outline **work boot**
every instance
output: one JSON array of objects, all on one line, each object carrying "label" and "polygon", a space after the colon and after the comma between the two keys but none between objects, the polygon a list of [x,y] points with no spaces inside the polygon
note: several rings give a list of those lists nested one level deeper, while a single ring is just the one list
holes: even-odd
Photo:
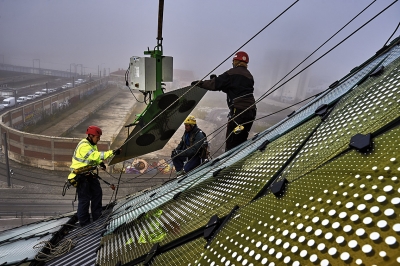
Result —
[{"label": "work boot", "polygon": [[186,172],[183,170],[176,172],[176,176],[178,177],[184,175]]}]

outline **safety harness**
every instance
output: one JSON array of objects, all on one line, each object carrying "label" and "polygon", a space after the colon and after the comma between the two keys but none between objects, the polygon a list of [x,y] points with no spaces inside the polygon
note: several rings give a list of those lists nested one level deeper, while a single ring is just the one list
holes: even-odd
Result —
[{"label": "safety harness", "polygon": [[[71,186],[76,187],[79,185],[78,175],[81,176],[84,174],[88,174],[97,175],[98,178],[108,185],[114,190],[115,190],[115,186],[102,179],[96,174],[93,173],[94,170],[97,169],[97,165],[92,165],[93,161],[89,160],[88,159],[91,154],[96,150],[92,149],[87,152],[83,158],[78,158],[76,155],[79,148],[84,143],[92,145],[87,139],[82,139],[78,144],[73,154],[73,159],[79,162],[86,164],[88,164],[77,169],[71,168],[70,167],[70,171],[76,175],[72,178],[68,178],[64,185],[63,189],[62,196],[65,196],[66,192]],[[100,156],[101,160],[104,160],[104,152],[100,152]],[[75,196],[75,202],[76,200],[76,194]]]}]

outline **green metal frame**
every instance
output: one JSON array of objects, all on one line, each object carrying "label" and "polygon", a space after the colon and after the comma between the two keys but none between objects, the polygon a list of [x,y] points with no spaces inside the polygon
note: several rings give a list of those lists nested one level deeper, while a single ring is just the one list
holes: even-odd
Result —
[{"label": "green metal frame", "polygon": [[162,62],[163,54],[162,39],[163,41],[162,34],[163,11],[164,7],[164,0],[159,0],[159,10],[158,23],[158,27],[157,46],[153,49],[155,50],[150,50],[144,51],[144,55],[151,55],[149,56],[156,59],[156,90],[152,92],[152,95],[151,100],[145,109],[141,114],[137,115],[137,117],[133,123],[135,126],[137,123],[143,116],[147,111],[152,102],[160,95],[164,93],[163,92],[161,85],[162,81]]}]

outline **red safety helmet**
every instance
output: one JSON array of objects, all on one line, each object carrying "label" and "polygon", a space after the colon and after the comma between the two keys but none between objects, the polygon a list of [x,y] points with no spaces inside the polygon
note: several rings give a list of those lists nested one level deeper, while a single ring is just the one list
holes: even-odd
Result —
[{"label": "red safety helmet", "polygon": [[92,125],[88,127],[86,133],[87,134],[89,135],[100,136],[102,135],[102,131],[99,127]]},{"label": "red safety helmet", "polygon": [[241,61],[247,63],[249,62],[249,57],[247,53],[242,51],[238,51],[240,52],[237,52],[233,58],[233,60],[236,60]]}]

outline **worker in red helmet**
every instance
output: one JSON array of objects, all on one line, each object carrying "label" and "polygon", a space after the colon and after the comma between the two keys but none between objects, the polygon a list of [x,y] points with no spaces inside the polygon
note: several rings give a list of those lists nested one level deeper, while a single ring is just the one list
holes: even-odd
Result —
[{"label": "worker in red helmet", "polygon": [[254,80],[252,74],[248,71],[249,55],[241,50],[234,55],[232,65],[233,67],[219,76],[213,75],[210,76],[210,80],[198,81],[193,81],[192,84],[210,91],[221,91],[227,94],[227,104],[229,108],[229,120],[227,126],[225,152],[239,145],[247,140],[250,131],[254,120],[256,116],[256,108],[254,94]]},{"label": "worker in red helmet", "polygon": [[71,172],[68,177],[68,181],[77,188],[78,204],[77,214],[79,222],[82,227],[90,223],[89,206],[90,206],[93,221],[95,221],[101,216],[102,208],[102,191],[98,176],[98,175],[92,171],[99,165],[104,170],[106,170],[106,166],[103,161],[112,156],[120,154],[120,149],[114,150],[110,150],[102,152],[98,151],[97,144],[102,136],[102,130],[98,127],[93,125],[88,127],[86,131],[87,137],[81,140],[75,149],[72,159],[72,163],[70,167]]}]

